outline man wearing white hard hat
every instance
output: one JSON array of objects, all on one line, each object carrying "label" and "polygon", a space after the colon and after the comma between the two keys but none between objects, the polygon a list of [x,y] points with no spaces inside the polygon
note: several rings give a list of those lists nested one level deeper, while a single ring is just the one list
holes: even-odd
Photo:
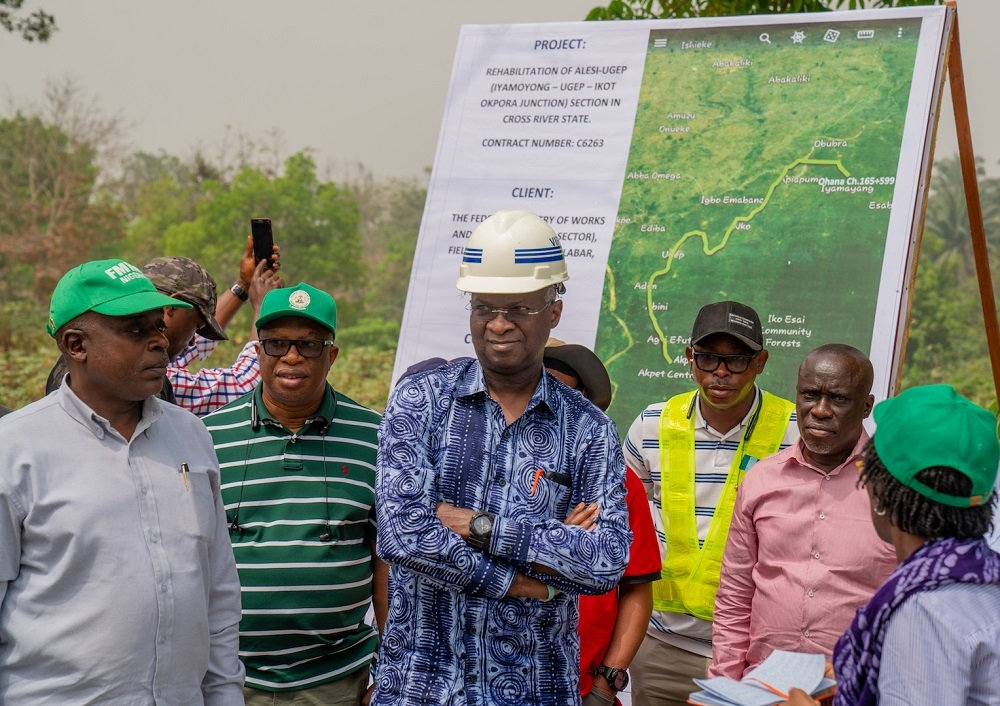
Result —
[{"label": "man wearing white hard hat", "polygon": [[389,614],[380,650],[373,705],[580,704],[576,594],[601,594],[616,586],[626,566],[631,538],[625,505],[623,456],[613,423],[580,394],[543,372],[543,357],[549,334],[561,319],[566,263],[557,235],[542,219],[526,211],[499,211],[481,224],[470,237],[456,286],[469,294],[470,330],[476,356],[404,378],[390,396],[380,429],[377,498],[379,555],[390,564]]}]

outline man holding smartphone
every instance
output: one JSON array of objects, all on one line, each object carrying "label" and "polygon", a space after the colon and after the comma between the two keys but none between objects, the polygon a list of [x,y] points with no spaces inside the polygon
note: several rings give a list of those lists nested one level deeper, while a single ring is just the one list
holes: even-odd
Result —
[{"label": "man holding smartphone", "polygon": [[[260,381],[260,367],[255,345],[257,330],[252,324],[247,343],[240,352],[232,366],[219,368],[203,368],[196,372],[189,371],[188,366],[196,360],[204,360],[212,354],[218,340],[206,335],[203,327],[192,333],[190,323],[178,322],[182,327],[175,336],[171,335],[172,320],[168,318],[168,338],[178,338],[182,343],[167,372],[177,404],[200,416],[204,416],[253,390]],[[225,328],[245,302],[249,302],[253,309],[253,321],[258,317],[263,298],[270,290],[285,286],[278,271],[281,265],[279,249],[272,245],[271,261],[258,260],[252,235],[241,255],[239,279],[221,294],[215,306],[215,282],[208,273],[191,261],[205,276],[212,286],[201,285],[206,297],[210,291],[216,320]],[[191,277],[183,274],[170,262],[187,258],[156,258],[143,268],[160,291],[184,299],[180,291],[196,291],[185,284]]]}]

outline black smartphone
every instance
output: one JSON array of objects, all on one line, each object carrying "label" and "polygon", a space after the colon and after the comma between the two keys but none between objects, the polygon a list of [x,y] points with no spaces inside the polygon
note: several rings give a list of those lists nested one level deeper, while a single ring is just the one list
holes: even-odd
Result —
[{"label": "black smartphone", "polygon": [[262,260],[266,260],[267,264],[266,267],[271,267],[272,262],[271,258],[273,254],[273,237],[271,220],[268,218],[251,218],[251,225],[255,260],[255,264]]}]

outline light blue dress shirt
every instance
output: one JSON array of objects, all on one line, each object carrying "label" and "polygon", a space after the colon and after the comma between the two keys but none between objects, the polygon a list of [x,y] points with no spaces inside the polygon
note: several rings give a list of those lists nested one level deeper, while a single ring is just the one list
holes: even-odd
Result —
[{"label": "light blue dress shirt", "polygon": [[219,490],[219,470],[210,435],[197,417],[173,405],[149,397],[131,440],[126,440],[64,385],[48,396],[0,420],[0,703],[11,704],[206,706],[242,706],[243,667],[238,659],[239,585]]},{"label": "light blue dress shirt", "polygon": [[884,641],[878,682],[879,706],[995,706],[1000,703],[1000,585],[953,584],[936,590],[919,592],[908,598],[893,614]]}]

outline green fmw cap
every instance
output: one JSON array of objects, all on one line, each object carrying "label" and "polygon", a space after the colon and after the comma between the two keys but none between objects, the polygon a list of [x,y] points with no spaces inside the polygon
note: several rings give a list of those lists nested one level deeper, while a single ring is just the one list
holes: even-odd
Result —
[{"label": "green fmw cap", "polygon": [[[988,501],[993,490],[1000,461],[1000,443],[997,436],[997,420],[994,415],[960,395],[949,384],[917,386],[876,405],[873,413],[877,426],[873,442],[879,457],[890,474],[904,485],[932,500],[952,507],[967,507],[980,505]],[[946,494],[931,488],[915,478],[920,471],[937,466],[953,468],[966,476],[972,481],[972,494],[968,498]]]},{"label": "green fmw cap", "polygon": [[265,296],[261,304],[260,316],[254,324],[258,332],[270,321],[285,317],[298,317],[310,319],[336,334],[337,311],[335,299],[329,294],[305,283],[300,283],[296,286],[271,290]]},{"label": "green fmw cap", "polygon": [[110,316],[127,316],[169,306],[191,308],[190,304],[170,297],[158,292],[151,281],[136,267],[121,260],[114,259],[87,262],[67,272],[57,284],[51,298],[50,313],[46,329],[53,338],[57,331],[68,322],[84,313],[91,311]]}]

